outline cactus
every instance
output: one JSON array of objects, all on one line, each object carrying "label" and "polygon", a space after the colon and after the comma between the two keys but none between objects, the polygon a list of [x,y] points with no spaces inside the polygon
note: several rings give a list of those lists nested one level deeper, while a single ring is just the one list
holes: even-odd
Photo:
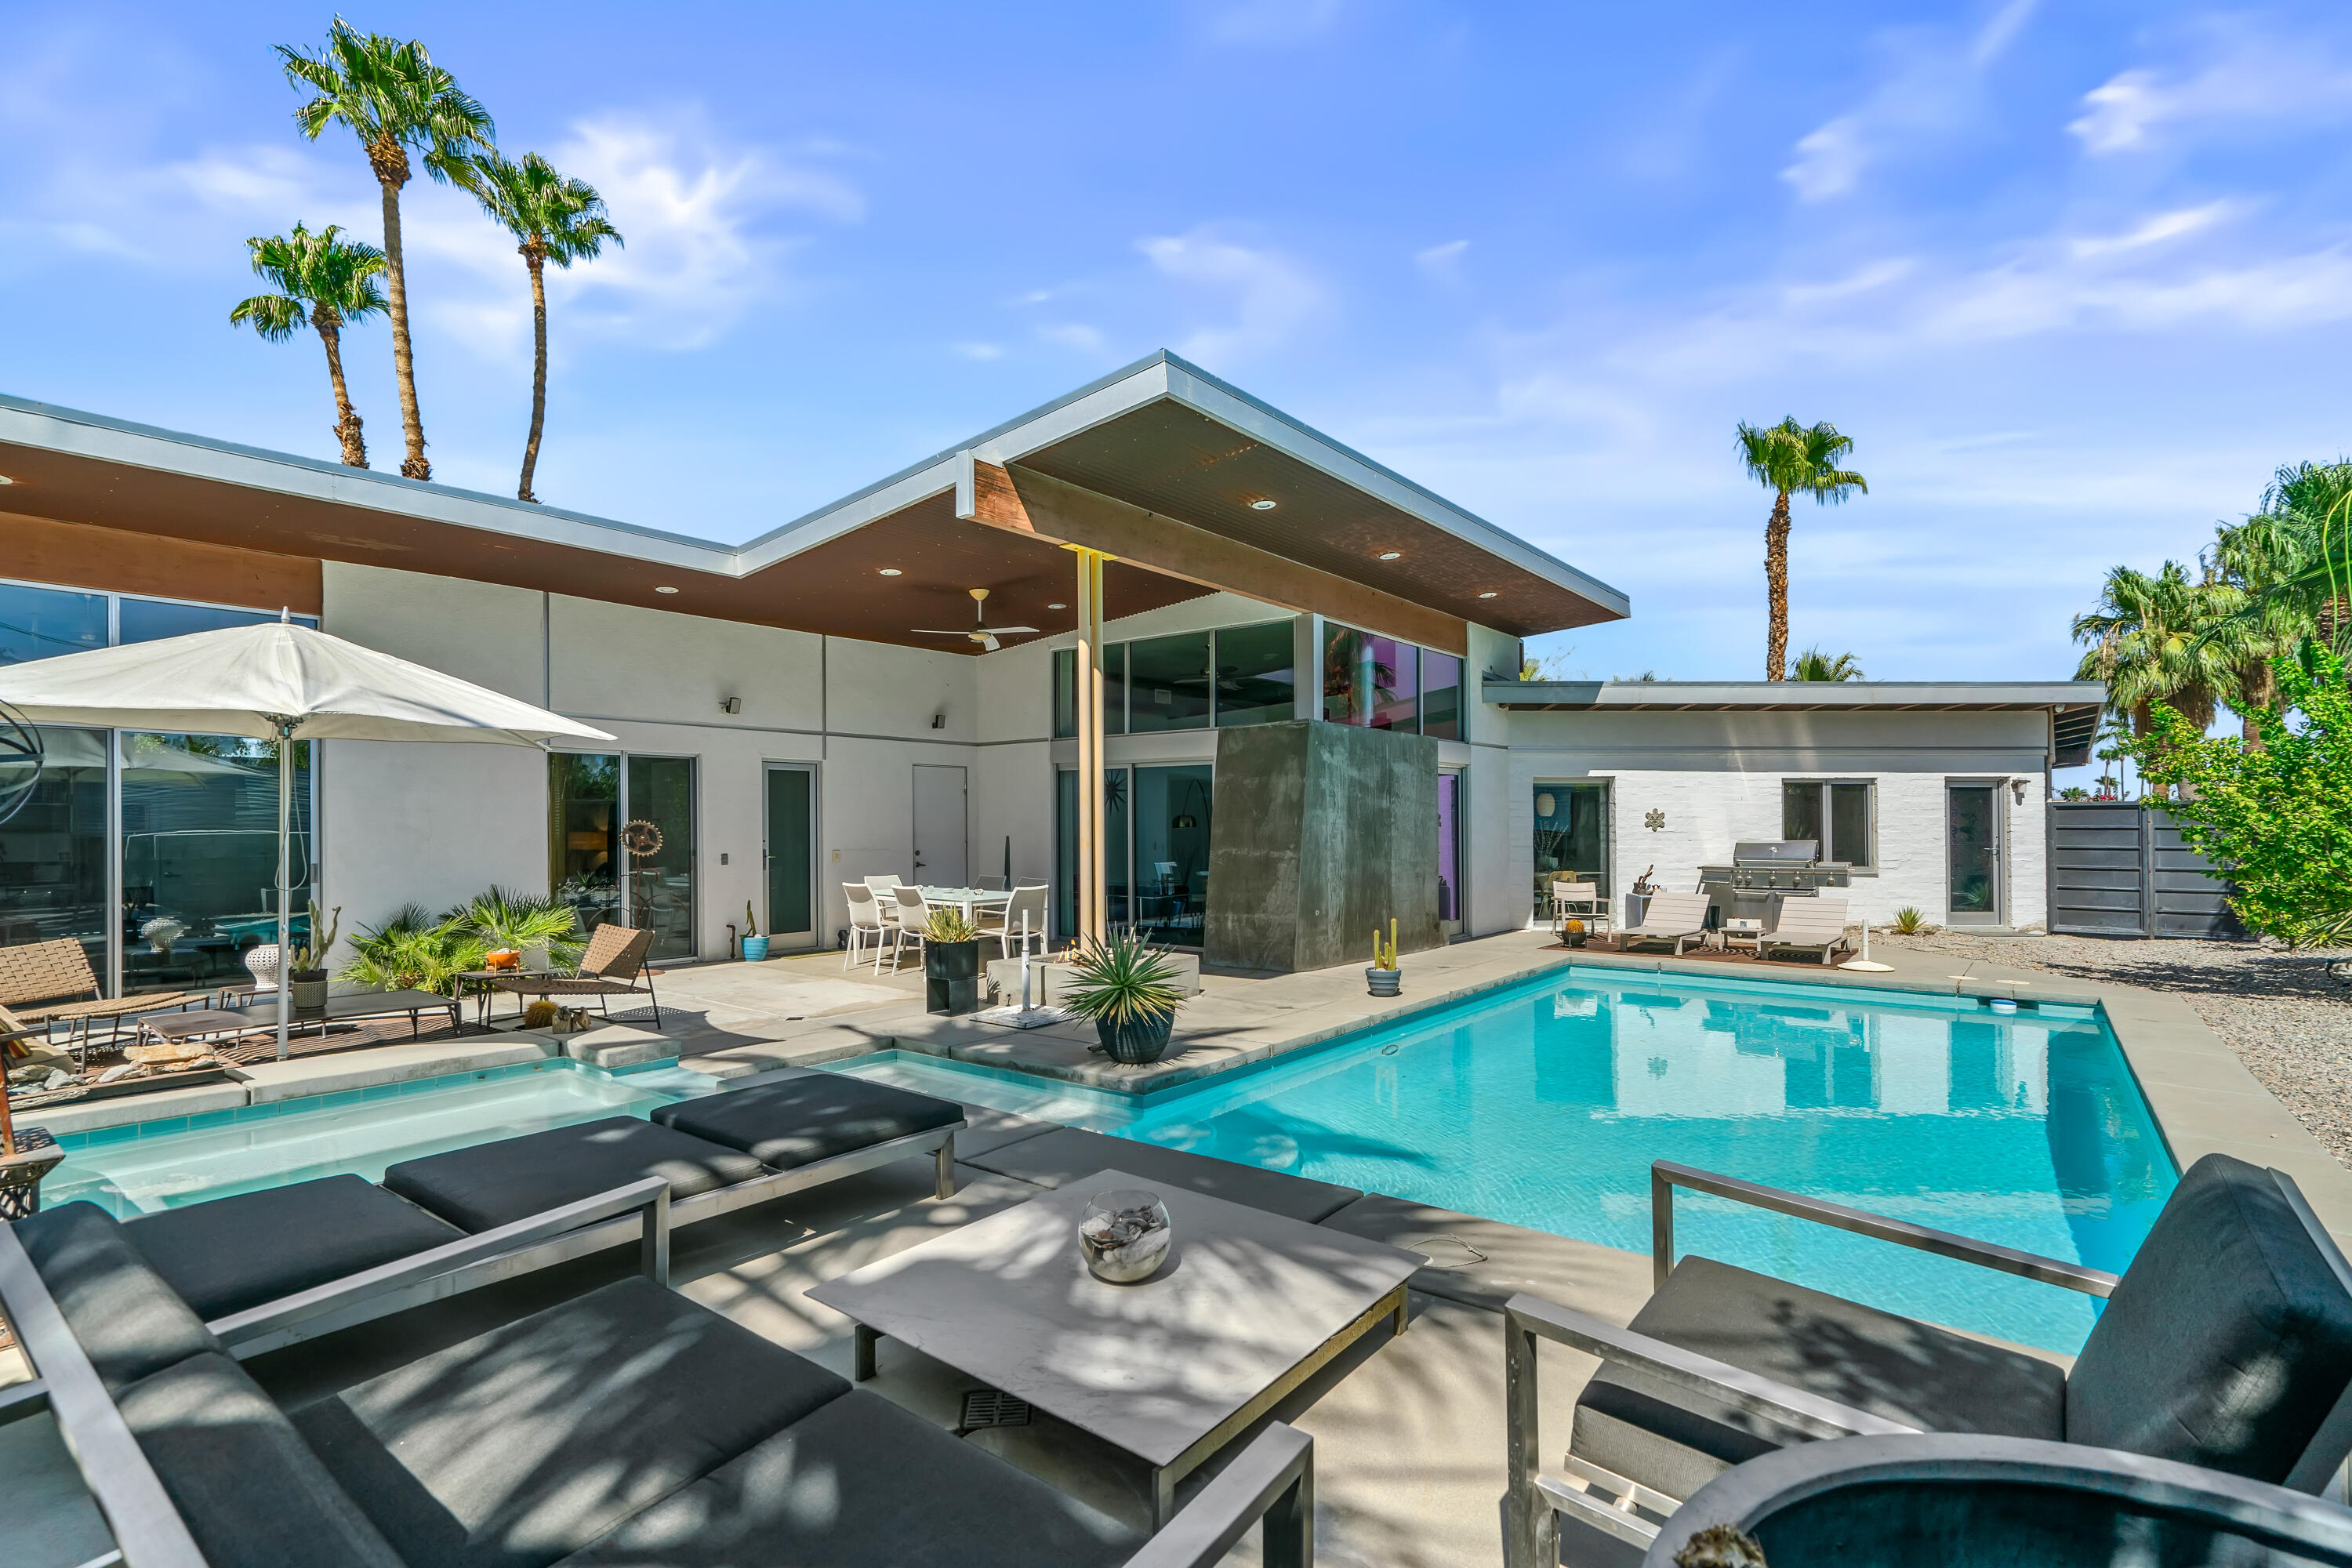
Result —
[{"label": "cactus", "polygon": [[751,901],[747,900],[745,929],[743,934],[747,937],[756,937],[759,933]]},{"label": "cactus", "polygon": [[1394,970],[1398,968],[1397,934],[1398,921],[1393,917],[1389,923],[1389,930],[1384,942],[1381,931],[1376,927],[1373,933],[1374,948],[1372,958],[1372,967],[1383,970]]}]

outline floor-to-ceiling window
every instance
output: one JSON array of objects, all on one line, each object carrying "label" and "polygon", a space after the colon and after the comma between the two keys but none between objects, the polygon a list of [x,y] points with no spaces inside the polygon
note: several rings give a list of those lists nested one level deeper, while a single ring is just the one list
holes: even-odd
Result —
[{"label": "floor-to-ceiling window", "polygon": [[[102,990],[110,994],[209,986],[242,979],[245,950],[276,938],[278,775],[275,742],[228,736],[165,734],[44,727],[42,772],[24,806],[0,826],[0,946],[70,937],[81,943]],[[278,613],[18,583],[0,583],[0,665],[275,619]],[[289,922],[297,942],[306,937],[314,865],[315,774],[309,745],[296,747]]]},{"label": "floor-to-ceiling window", "polygon": [[1461,739],[1463,662],[1460,658],[1334,623],[1325,623],[1322,635],[1323,717],[1328,721],[1423,734],[1436,739]]},{"label": "floor-to-ceiling window", "polygon": [[695,948],[696,788],[694,758],[558,752],[550,754],[550,872],[558,897],[574,908],[583,932],[607,922],[656,931],[651,957],[692,957]]},{"label": "floor-to-ceiling window", "polygon": [[[1229,727],[1287,721],[1295,717],[1296,689],[1291,620],[1282,620],[1108,645],[1103,650],[1104,732],[1108,735]],[[1066,648],[1053,654],[1054,736],[1066,739],[1076,735],[1076,650]]]},{"label": "floor-to-ceiling window", "polygon": [[1459,770],[1441,771],[1438,776],[1438,920],[1449,932],[1459,932],[1466,917],[1464,910],[1461,795],[1464,773]]},{"label": "floor-to-ceiling window", "polygon": [[1132,922],[1153,941],[1181,946],[1202,946],[1205,926],[1212,820],[1213,767],[1206,763],[1138,767],[1134,771],[1134,900]]},{"label": "floor-to-ceiling window", "polygon": [[1605,781],[1534,784],[1534,916],[1548,922],[1551,915],[1550,887],[1555,880],[1591,882],[1603,903],[1613,896],[1609,853],[1609,795]]}]

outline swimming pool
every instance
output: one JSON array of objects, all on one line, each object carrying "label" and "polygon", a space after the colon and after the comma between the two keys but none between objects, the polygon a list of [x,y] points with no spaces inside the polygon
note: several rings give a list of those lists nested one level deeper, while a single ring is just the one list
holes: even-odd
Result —
[{"label": "swimming pool", "polygon": [[621,1114],[643,1114],[659,1105],[716,1089],[716,1079],[672,1068],[614,1074],[560,1058],[59,1137],[68,1156],[42,1184],[45,1205],[87,1198],[120,1217],[347,1172],[375,1181],[391,1163],[502,1138]]},{"label": "swimming pool", "polygon": [[[895,1052],[836,1065],[835,1069],[1136,1139],[1363,1188],[1646,1254],[1650,1246],[1649,1163],[1669,1159],[2106,1269],[2125,1268],[2177,1179],[2169,1156],[2113,1036],[2091,1009],[2046,1006],[1998,1016],[1972,998],[1581,973],[1565,983],[1557,974],[1207,1083],[1133,1098]],[[1675,1201],[1678,1247],[1907,1313],[2069,1352],[2078,1350],[2095,1310],[2084,1296],[1684,1192]]]}]

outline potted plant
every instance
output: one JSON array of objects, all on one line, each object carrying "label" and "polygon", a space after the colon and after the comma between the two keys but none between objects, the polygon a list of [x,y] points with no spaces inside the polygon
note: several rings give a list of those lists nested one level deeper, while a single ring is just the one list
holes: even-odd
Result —
[{"label": "potted plant", "polygon": [[1392,917],[1385,942],[1377,927],[1374,931],[1374,950],[1372,963],[1366,972],[1370,994],[1378,997],[1393,997],[1401,994],[1401,970],[1398,963],[1397,942],[1397,921]]},{"label": "potted plant", "polygon": [[1081,950],[1071,960],[1069,976],[1059,989],[1058,1004],[1071,1015],[1094,1020],[1101,1047],[1117,1063],[1139,1066],[1158,1060],[1166,1051],[1182,994],[1181,975],[1164,952],[1129,933]]},{"label": "potted plant", "polygon": [[288,977],[292,1010],[299,1015],[313,1017],[323,1016],[328,996],[329,974],[322,961],[334,945],[340,933],[340,905],[332,912],[332,921],[321,941],[320,931],[323,920],[320,907],[313,900],[308,904],[308,942],[295,945]]},{"label": "potted plant", "polygon": [[959,907],[944,906],[931,909],[923,931],[927,1010],[934,1014],[962,1015],[978,1010],[979,931]]},{"label": "potted plant", "polygon": [[767,958],[771,939],[759,933],[751,902],[746,901],[746,922],[740,944],[741,957],[744,962],[762,962]]},{"label": "potted plant", "polygon": [[1564,944],[1572,949],[1580,948],[1587,944],[1589,931],[1585,920],[1570,916],[1563,923],[1562,937]]}]

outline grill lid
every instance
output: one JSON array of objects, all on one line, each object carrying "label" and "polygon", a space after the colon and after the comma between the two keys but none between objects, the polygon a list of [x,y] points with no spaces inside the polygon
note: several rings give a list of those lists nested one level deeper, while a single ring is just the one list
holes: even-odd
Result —
[{"label": "grill lid", "polygon": [[1780,840],[1776,841],[1740,841],[1735,844],[1734,864],[1741,866],[1801,866],[1812,864],[1816,860],[1819,840]]}]

